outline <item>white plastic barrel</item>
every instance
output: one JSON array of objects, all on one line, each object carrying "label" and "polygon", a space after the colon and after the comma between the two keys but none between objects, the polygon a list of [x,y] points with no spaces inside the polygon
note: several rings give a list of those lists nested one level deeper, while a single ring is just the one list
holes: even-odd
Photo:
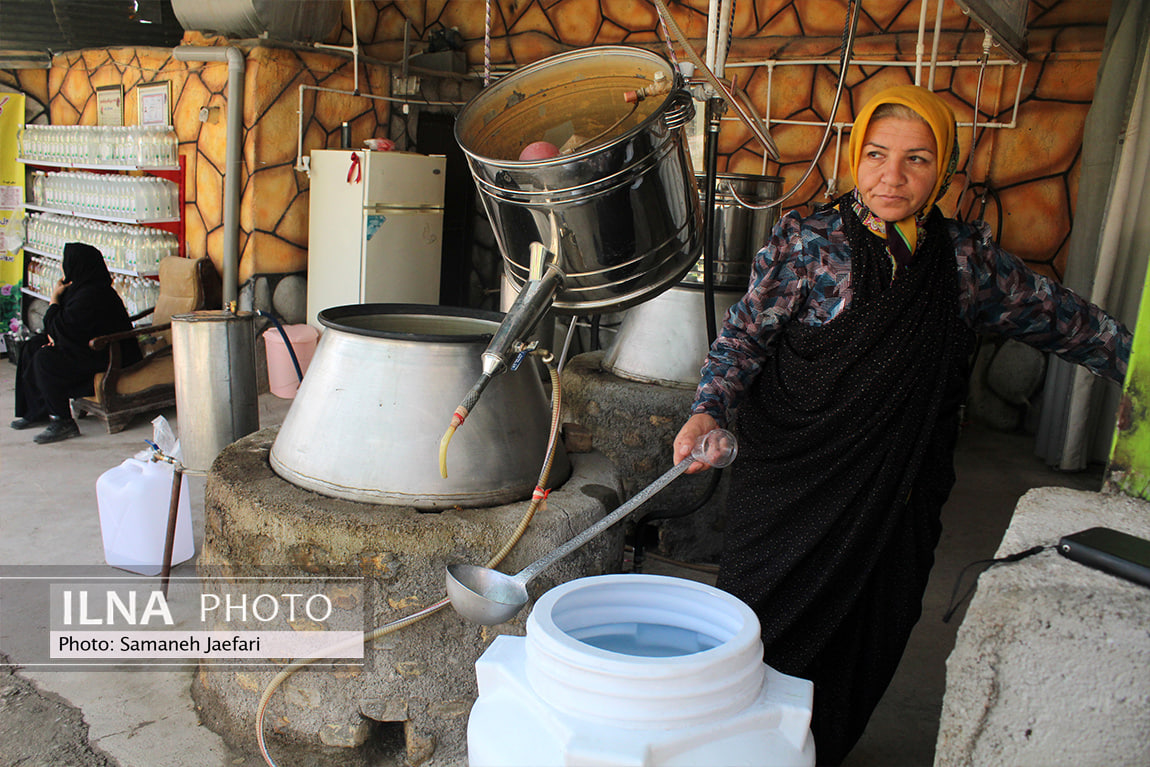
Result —
[{"label": "white plastic barrel", "polygon": [[583,577],[550,590],[537,601],[527,623],[527,637],[498,636],[476,663],[479,694],[468,722],[468,767],[558,767],[562,766],[631,767],[812,767],[815,763],[815,746],[809,729],[813,691],[811,682],[782,674],[763,664],[759,622],[751,609],[735,597],[702,583],[663,576],[635,574]]},{"label": "white plastic barrel", "polygon": [[[273,326],[262,332],[265,344],[270,393],[281,398],[294,398],[301,382],[279,329]],[[283,326],[299,364],[301,373],[305,373],[316,350],[319,334],[315,328],[307,324],[295,324]]]},{"label": "white plastic barrel", "polygon": [[[120,569],[151,576],[161,573],[170,506],[174,467],[164,462],[147,462],[131,458],[100,475],[96,483],[98,507],[106,563]],[[172,559],[172,565],[191,559],[195,552],[187,481],[181,484]]]}]

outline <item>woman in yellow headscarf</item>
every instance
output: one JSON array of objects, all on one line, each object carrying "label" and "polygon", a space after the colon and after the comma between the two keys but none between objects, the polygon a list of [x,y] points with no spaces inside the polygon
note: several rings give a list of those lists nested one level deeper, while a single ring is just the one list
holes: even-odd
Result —
[{"label": "woman in yellow headscarf", "polygon": [[685,459],[698,437],[714,427],[737,428],[741,450],[732,472],[719,585],[748,603],[760,617],[766,662],[780,671],[814,681],[815,694],[812,727],[819,765],[837,765],[854,745],[894,672],[917,618],[940,532],[940,511],[954,482],[953,453],[976,331],[1008,336],[1064,357],[1114,381],[1123,380],[1131,335],[1119,322],[995,246],[987,228],[946,219],[935,204],[944,194],[958,157],[953,113],[941,97],[916,86],[900,86],[877,93],[857,115],[847,151],[856,189],[806,218],[793,211],[782,217],[755,260],[749,292],[732,307],[706,360],[690,417],[675,439],[675,461]]}]

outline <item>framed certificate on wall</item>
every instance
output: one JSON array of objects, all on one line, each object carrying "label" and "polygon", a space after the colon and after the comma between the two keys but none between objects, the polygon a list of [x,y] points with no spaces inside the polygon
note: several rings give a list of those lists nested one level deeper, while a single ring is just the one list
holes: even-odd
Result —
[{"label": "framed certificate on wall", "polygon": [[155,83],[141,84],[137,86],[138,112],[139,116],[138,124],[142,126],[151,125],[171,125],[171,84],[169,80]]},{"label": "framed certificate on wall", "polygon": [[97,125],[123,126],[123,103],[124,97],[122,85],[110,85],[95,88],[97,107]]}]

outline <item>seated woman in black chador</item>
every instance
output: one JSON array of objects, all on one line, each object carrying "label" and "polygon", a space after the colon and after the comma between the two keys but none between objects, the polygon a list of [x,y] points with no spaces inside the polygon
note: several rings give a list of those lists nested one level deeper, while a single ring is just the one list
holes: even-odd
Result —
[{"label": "seated woman in black chador", "polygon": [[[17,370],[14,429],[25,429],[47,420],[48,427],[34,438],[35,443],[44,444],[79,436],[79,430],[70,413],[70,398],[93,394],[93,376],[107,367],[108,349],[94,350],[88,346],[90,339],[103,335],[130,330],[132,326],[122,300],[112,286],[112,279],[100,251],[90,245],[74,242],[65,246],[63,258],[63,277],[53,288],[44,321],[44,332],[29,339],[23,347]],[[128,366],[141,359],[138,343],[131,340],[121,343],[121,360]]]}]

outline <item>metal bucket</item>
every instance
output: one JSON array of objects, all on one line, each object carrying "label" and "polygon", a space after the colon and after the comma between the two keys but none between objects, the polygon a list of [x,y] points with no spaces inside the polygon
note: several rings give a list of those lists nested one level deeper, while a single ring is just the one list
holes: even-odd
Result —
[{"label": "metal bucket", "polygon": [[187,471],[206,472],[222,449],[238,439],[259,429],[258,394],[255,371],[254,315],[220,310],[208,310],[172,316],[172,337],[178,426],[183,465]]},{"label": "metal bucket", "polygon": [[[539,241],[556,253],[566,279],[552,306],[559,312],[587,314],[633,306],[678,282],[700,255],[702,244],[702,215],[683,126],[693,114],[693,103],[671,63],[648,50],[605,45],[546,58],[497,81],[472,99],[461,111],[456,122],[455,135],[467,158],[510,276],[518,290],[529,277],[531,242]],[[526,145],[543,139],[561,147],[573,136],[591,140],[570,153],[543,160],[519,161],[519,153]],[[659,83],[670,85],[667,92],[640,100],[632,115],[623,94]]]},{"label": "metal bucket", "polygon": [[[611,346],[604,355],[602,367],[616,377],[673,388],[695,388],[699,383],[701,371],[708,349],[708,338],[705,319],[705,291],[700,287],[679,285],[628,311]],[[716,291],[713,296],[716,324],[720,326],[728,309],[744,294],[740,291]]]},{"label": "metal bucket", "polygon": [[[293,484],[323,494],[360,502],[408,506],[428,510],[493,506],[523,500],[532,494],[545,453],[550,423],[550,410],[534,357],[491,382],[481,406],[476,408],[452,440],[446,480],[439,473],[438,448],[453,412],[480,372],[482,351],[503,318],[499,313],[423,305],[369,304],[328,308],[317,315],[325,328],[307,373],[269,453],[273,471]],[[571,470],[565,453],[559,451],[550,477],[552,486],[562,484]]]},{"label": "metal bucket", "polygon": [[[715,288],[744,292],[748,289],[751,269],[755,255],[766,243],[778,217],[778,207],[751,209],[740,205],[732,193],[732,188],[745,200],[758,205],[779,197],[783,180],[778,177],[719,172],[716,177],[716,191],[714,213],[718,241],[713,264]],[[681,281],[685,285],[704,285],[703,264],[701,258]],[[705,175],[700,174],[696,177],[700,190],[700,199],[704,200]]]}]

